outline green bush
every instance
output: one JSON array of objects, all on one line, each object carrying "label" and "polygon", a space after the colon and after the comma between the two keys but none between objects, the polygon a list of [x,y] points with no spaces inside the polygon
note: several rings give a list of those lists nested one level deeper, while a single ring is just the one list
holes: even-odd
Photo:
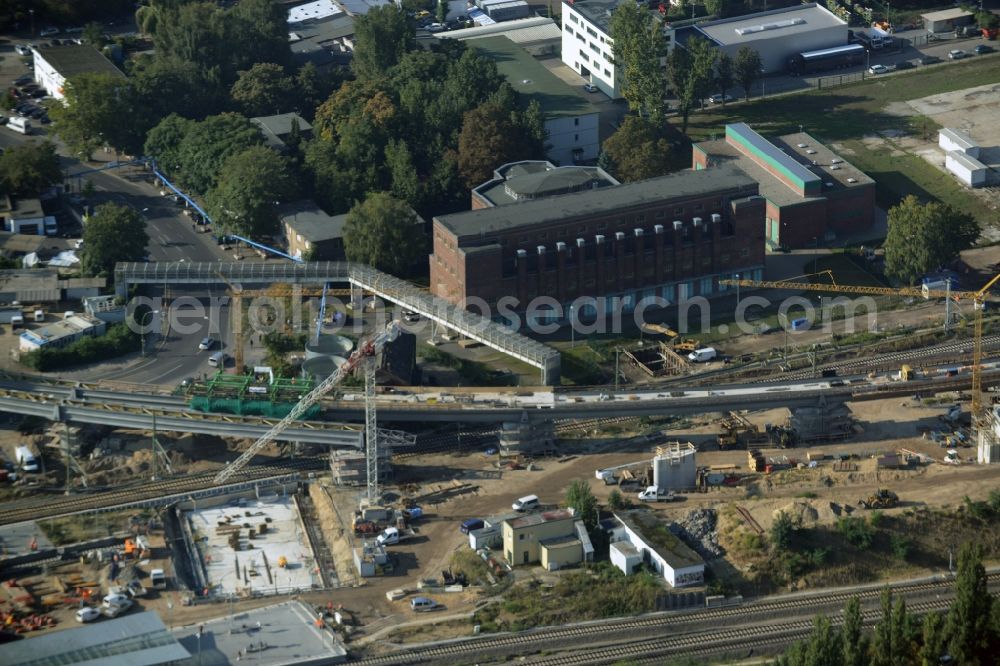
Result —
[{"label": "green bush", "polygon": [[45,347],[21,356],[21,362],[31,368],[43,372],[64,369],[71,366],[95,362],[118,357],[141,349],[141,339],[139,334],[133,331],[123,322],[108,327],[105,334],[100,337],[85,337],[62,348],[49,348]]},{"label": "green bush", "polygon": [[871,512],[869,516],[869,523],[871,527],[876,529],[880,526],[883,521],[884,515],[881,511],[876,510]]},{"label": "green bush", "polygon": [[837,529],[851,544],[861,550],[866,550],[871,546],[874,536],[874,529],[865,519],[857,517],[842,517],[837,522]]},{"label": "green bush", "polygon": [[909,540],[897,534],[890,535],[890,549],[894,557],[902,561],[906,560],[908,555],[910,544]]}]

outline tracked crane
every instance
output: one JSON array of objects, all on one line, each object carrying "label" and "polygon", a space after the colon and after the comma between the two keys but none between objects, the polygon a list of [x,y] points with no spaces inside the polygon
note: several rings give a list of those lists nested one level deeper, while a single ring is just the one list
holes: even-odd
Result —
[{"label": "tracked crane", "polygon": [[[792,289],[796,290],[873,295],[954,299],[960,301],[972,302],[974,311],[974,338],[972,368],[971,413],[974,424],[983,425],[982,398],[982,349],[983,315],[986,299],[990,290],[1000,279],[999,273],[977,291],[934,290],[923,287],[905,287],[899,288],[843,285],[805,282],[796,282],[792,280],[772,281],[765,281],[741,279],[731,279],[719,280],[719,285],[738,285],[742,287],[773,289]],[[832,271],[824,271],[821,275],[825,275],[833,281]]]},{"label": "tracked crane", "polygon": [[400,329],[398,322],[392,320],[384,330],[362,341],[348,359],[332,374],[320,383],[301,399],[283,419],[276,424],[214,478],[216,484],[223,484],[235,475],[260,451],[291,425],[356,368],[364,366],[365,374],[365,439],[368,479],[367,493],[369,500],[378,497],[378,478],[377,425],[375,417],[374,382],[375,356],[383,346],[399,337]]}]

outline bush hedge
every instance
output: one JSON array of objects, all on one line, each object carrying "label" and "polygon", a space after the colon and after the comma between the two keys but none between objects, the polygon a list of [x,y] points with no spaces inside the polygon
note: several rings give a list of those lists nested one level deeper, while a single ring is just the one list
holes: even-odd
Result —
[{"label": "bush hedge", "polygon": [[110,325],[102,337],[85,337],[61,348],[43,348],[22,355],[20,359],[23,364],[35,370],[45,372],[64,369],[71,366],[95,362],[115,358],[141,349],[141,339],[139,334],[133,331],[124,323]]}]

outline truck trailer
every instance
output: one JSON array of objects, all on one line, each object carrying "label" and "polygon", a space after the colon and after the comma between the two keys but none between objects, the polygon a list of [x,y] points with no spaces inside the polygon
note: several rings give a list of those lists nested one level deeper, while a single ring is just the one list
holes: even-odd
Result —
[{"label": "truck trailer", "polygon": [[16,449],[16,461],[19,468],[25,472],[34,473],[39,471],[39,467],[37,459],[29,447],[25,446],[18,446]]}]

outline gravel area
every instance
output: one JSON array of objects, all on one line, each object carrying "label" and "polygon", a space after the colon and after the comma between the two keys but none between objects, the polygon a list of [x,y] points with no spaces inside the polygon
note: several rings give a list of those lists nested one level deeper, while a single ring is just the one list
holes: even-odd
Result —
[{"label": "gravel area", "polygon": [[713,559],[723,555],[725,551],[718,543],[718,534],[716,530],[717,520],[716,512],[712,509],[705,508],[691,511],[683,518],[672,525],[672,530],[689,546],[705,559]]}]

